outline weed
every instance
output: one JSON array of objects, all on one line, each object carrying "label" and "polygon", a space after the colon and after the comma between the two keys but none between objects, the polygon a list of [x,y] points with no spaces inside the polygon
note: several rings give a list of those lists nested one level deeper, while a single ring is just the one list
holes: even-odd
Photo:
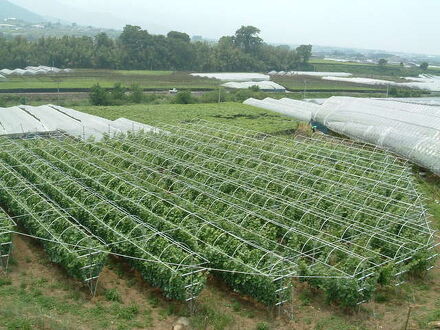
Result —
[{"label": "weed", "polygon": [[121,297],[117,289],[114,288],[105,290],[104,296],[107,300],[113,302],[117,302],[121,303],[122,301]]}]

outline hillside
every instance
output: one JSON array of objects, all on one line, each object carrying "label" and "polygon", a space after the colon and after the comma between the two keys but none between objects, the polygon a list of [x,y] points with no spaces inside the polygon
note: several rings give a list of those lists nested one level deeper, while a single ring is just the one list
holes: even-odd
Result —
[{"label": "hillside", "polygon": [[0,20],[2,21],[7,18],[15,18],[24,21],[32,23],[38,23],[46,21],[44,18],[26,9],[12,3],[6,0],[0,0]]}]

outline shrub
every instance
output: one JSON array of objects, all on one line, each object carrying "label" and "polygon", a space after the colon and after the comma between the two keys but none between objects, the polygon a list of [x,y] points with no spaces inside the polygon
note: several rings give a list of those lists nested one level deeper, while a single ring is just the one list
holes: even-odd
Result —
[{"label": "shrub", "polygon": [[138,84],[135,84],[131,86],[129,98],[131,102],[138,104],[143,102],[144,98],[143,90],[142,90]]},{"label": "shrub", "polygon": [[182,91],[178,93],[177,94],[174,99],[174,103],[179,104],[192,104],[197,103],[195,98],[192,95],[190,91]]},{"label": "shrub", "polygon": [[98,84],[96,84],[90,89],[89,98],[92,105],[110,105],[110,97],[108,91],[107,91]]}]

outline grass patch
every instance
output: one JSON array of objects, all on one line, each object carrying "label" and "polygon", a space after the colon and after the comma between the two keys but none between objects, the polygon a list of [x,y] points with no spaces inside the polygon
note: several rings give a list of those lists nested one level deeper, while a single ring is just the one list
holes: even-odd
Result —
[{"label": "grass patch", "polygon": [[152,124],[160,126],[160,122],[173,124],[202,119],[207,121],[224,123],[262,132],[270,133],[274,133],[296,129],[297,125],[297,121],[287,117],[265,110],[237,103],[221,103],[219,104],[200,104],[180,105],[176,104],[158,105],[147,105],[113,106],[104,107],[86,106],[78,107],[75,109],[91,114],[114,120],[122,117],[148,124]]}]

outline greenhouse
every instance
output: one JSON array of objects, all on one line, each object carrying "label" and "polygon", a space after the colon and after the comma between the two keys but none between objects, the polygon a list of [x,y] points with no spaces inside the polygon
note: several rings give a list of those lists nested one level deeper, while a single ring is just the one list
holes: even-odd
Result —
[{"label": "greenhouse", "polygon": [[193,76],[207,78],[215,79],[223,81],[227,81],[231,82],[232,81],[240,82],[253,81],[268,81],[270,80],[270,76],[264,74],[256,73],[233,73],[235,72],[230,73],[224,72],[226,73],[192,73],[191,75]]},{"label": "greenhouse", "polygon": [[53,105],[34,106],[19,106],[7,108],[0,108],[0,135],[15,135],[44,134],[60,130],[72,136],[86,139],[91,138],[98,140],[102,138],[107,134],[115,134],[142,130],[147,131],[158,131],[154,127],[136,122],[123,118],[112,121],[99,117],[83,113],[75,110]]},{"label": "greenhouse", "polygon": [[0,70],[0,74],[7,75],[28,76],[40,75],[64,73],[69,73],[73,71],[72,69],[60,69],[55,67],[39,66],[29,66],[24,69],[18,68],[13,70],[5,69]]},{"label": "greenhouse", "polygon": [[281,85],[271,81],[254,82],[252,81],[250,82],[229,82],[221,85],[226,88],[237,89],[248,89],[254,87],[258,87],[258,89],[262,91],[277,92],[284,92],[286,91],[285,87],[281,86]]},{"label": "greenhouse", "polygon": [[280,113],[305,122],[316,122],[333,131],[359,141],[369,143],[389,150],[435,173],[440,175],[440,107],[435,105],[418,104],[409,102],[392,100],[343,97],[331,97],[320,105],[308,102],[287,99],[277,100],[269,98],[262,100],[248,99],[243,103]]}]

